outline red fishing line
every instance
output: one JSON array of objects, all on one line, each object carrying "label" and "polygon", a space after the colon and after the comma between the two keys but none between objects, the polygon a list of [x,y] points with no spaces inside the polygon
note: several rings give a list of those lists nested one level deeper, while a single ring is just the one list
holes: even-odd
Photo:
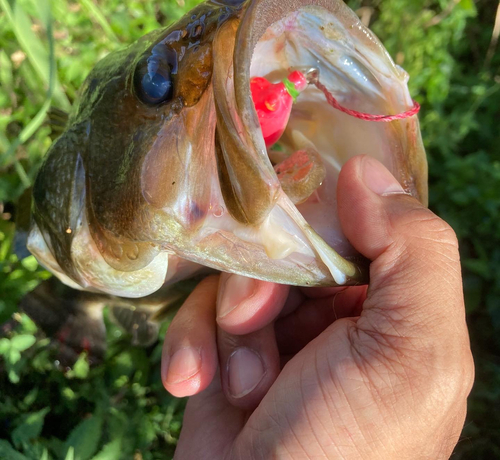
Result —
[{"label": "red fishing line", "polygon": [[324,93],[328,103],[336,109],[356,118],[368,121],[381,122],[387,122],[407,118],[417,114],[420,109],[420,105],[417,101],[413,100],[413,106],[410,110],[394,115],[378,115],[361,112],[349,109],[341,105],[328,90],[323,84],[318,81],[314,82],[314,83],[317,88]]}]

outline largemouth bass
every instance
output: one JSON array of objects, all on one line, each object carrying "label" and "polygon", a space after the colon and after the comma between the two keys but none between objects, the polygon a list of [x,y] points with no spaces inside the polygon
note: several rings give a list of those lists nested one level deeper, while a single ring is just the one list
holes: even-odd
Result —
[{"label": "largemouth bass", "polygon": [[[143,297],[156,291],[165,284],[189,277],[206,267],[276,282],[305,286],[329,286],[360,283],[365,280],[364,262],[343,236],[336,213],[336,183],[341,166],[354,155],[369,154],[386,164],[407,191],[425,203],[427,199],[427,167],[417,116],[382,124],[361,120],[333,108],[314,84],[308,86],[297,98],[285,130],[277,145],[266,147],[250,90],[251,79],[257,76],[280,82],[294,69],[315,69],[324,85],[344,107],[373,114],[396,114],[410,109],[413,103],[407,88],[408,75],[393,62],[380,42],[341,0],[207,0],[172,26],[149,34],[123,50],[113,52],[97,64],[84,83],[65,130],[48,151],[33,188],[32,223],[27,246],[40,262],[70,287],[125,297]],[[321,174],[295,180],[286,174],[288,161],[298,151],[306,151]]]}]

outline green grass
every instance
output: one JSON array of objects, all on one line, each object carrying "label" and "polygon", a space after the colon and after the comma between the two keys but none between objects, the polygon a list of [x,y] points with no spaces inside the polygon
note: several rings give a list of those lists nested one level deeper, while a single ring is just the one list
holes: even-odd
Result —
[{"label": "green grass", "polygon": [[[0,210],[0,325],[15,315],[21,324],[0,343],[0,459],[121,459],[140,455],[143,459],[171,458],[178,435],[184,402],[166,395],[159,380],[160,343],[148,350],[132,347],[112,324],[108,325],[109,349],[103,364],[89,369],[83,356],[71,371],[63,372],[54,365],[54,350],[27,317],[16,312],[19,299],[48,276],[31,256],[19,261],[14,254],[12,206],[33,180],[41,160],[51,142],[50,129],[45,120],[49,104],[67,110],[88,72],[102,56],[183,15],[197,0],[152,2],[148,0],[81,0],[73,2],[42,0],[0,0],[0,201],[5,207]],[[372,26],[392,55],[411,75],[410,86],[413,96],[422,103],[421,124],[430,167],[430,206],[453,226],[460,239],[468,320],[477,370],[476,383],[470,400],[468,420],[454,459],[500,459],[500,412],[494,409],[500,404],[500,127],[500,55],[491,46],[497,4],[493,1],[451,0],[351,0],[350,5],[371,13]]]}]

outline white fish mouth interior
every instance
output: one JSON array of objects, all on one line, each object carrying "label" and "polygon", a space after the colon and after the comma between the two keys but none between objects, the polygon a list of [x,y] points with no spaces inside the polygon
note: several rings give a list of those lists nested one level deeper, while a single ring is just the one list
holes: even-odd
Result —
[{"label": "white fish mouth interior", "polygon": [[[408,109],[413,104],[406,85],[408,77],[405,71],[395,66],[387,54],[366,46],[346,30],[343,23],[332,14],[323,9],[318,14],[318,7],[305,7],[269,27],[256,46],[250,67],[250,77],[262,76],[274,83],[283,80],[294,69],[318,68],[320,80],[343,106],[367,113],[380,114],[397,113]],[[392,171],[396,170],[386,124],[361,120],[338,111],[327,103],[324,94],[313,85],[309,85],[297,98],[284,134],[278,143],[289,153],[301,149],[304,143],[311,143],[320,154],[327,172],[324,182],[307,201],[297,206],[298,210],[323,239],[341,255],[349,257],[356,254],[342,233],[336,212],[336,189],[338,175],[342,166],[353,156],[367,154],[376,158]],[[370,42],[378,42],[374,36],[369,35]]]}]

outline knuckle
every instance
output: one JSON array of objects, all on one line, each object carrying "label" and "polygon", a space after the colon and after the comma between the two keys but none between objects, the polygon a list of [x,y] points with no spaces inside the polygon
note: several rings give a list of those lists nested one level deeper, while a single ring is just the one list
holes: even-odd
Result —
[{"label": "knuckle", "polygon": [[398,226],[402,232],[412,237],[423,238],[430,241],[451,246],[458,249],[458,242],[455,231],[449,224],[428,209],[419,207],[403,216]]},{"label": "knuckle", "polygon": [[470,349],[465,349],[462,351],[458,351],[455,355],[454,359],[450,360],[448,355],[448,363],[440,362],[438,366],[434,366],[436,370],[433,378],[429,379],[429,382],[434,385],[435,391],[439,394],[438,398],[443,401],[447,401],[454,407],[465,403],[471,391],[474,380],[474,365]]},{"label": "knuckle", "polygon": [[407,324],[389,315],[385,315],[379,310],[376,318],[366,314],[359,319],[351,330],[349,336],[351,348],[364,360],[384,362],[402,370],[405,378],[414,381],[414,372],[425,376],[426,382],[435,384],[434,377],[440,382],[440,387],[449,386],[454,391],[450,393],[458,392],[465,398],[470,393],[474,380],[474,363],[467,334],[464,328],[461,334],[456,331],[434,329],[431,333],[426,335],[423,330],[417,329],[412,324],[410,333]]},{"label": "knuckle", "polygon": [[457,278],[460,274],[459,261],[458,239],[451,226],[428,209],[422,208],[417,208],[398,219],[393,225],[395,233],[392,246],[388,252],[417,261],[447,272],[453,271],[453,278]]},{"label": "knuckle", "polygon": [[475,375],[475,369],[473,357],[469,346],[465,346],[461,358],[457,364],[456,375],[457,379],[460,383],[460,388],[463,400],[467,398],[471,391],[474,383]]}]

